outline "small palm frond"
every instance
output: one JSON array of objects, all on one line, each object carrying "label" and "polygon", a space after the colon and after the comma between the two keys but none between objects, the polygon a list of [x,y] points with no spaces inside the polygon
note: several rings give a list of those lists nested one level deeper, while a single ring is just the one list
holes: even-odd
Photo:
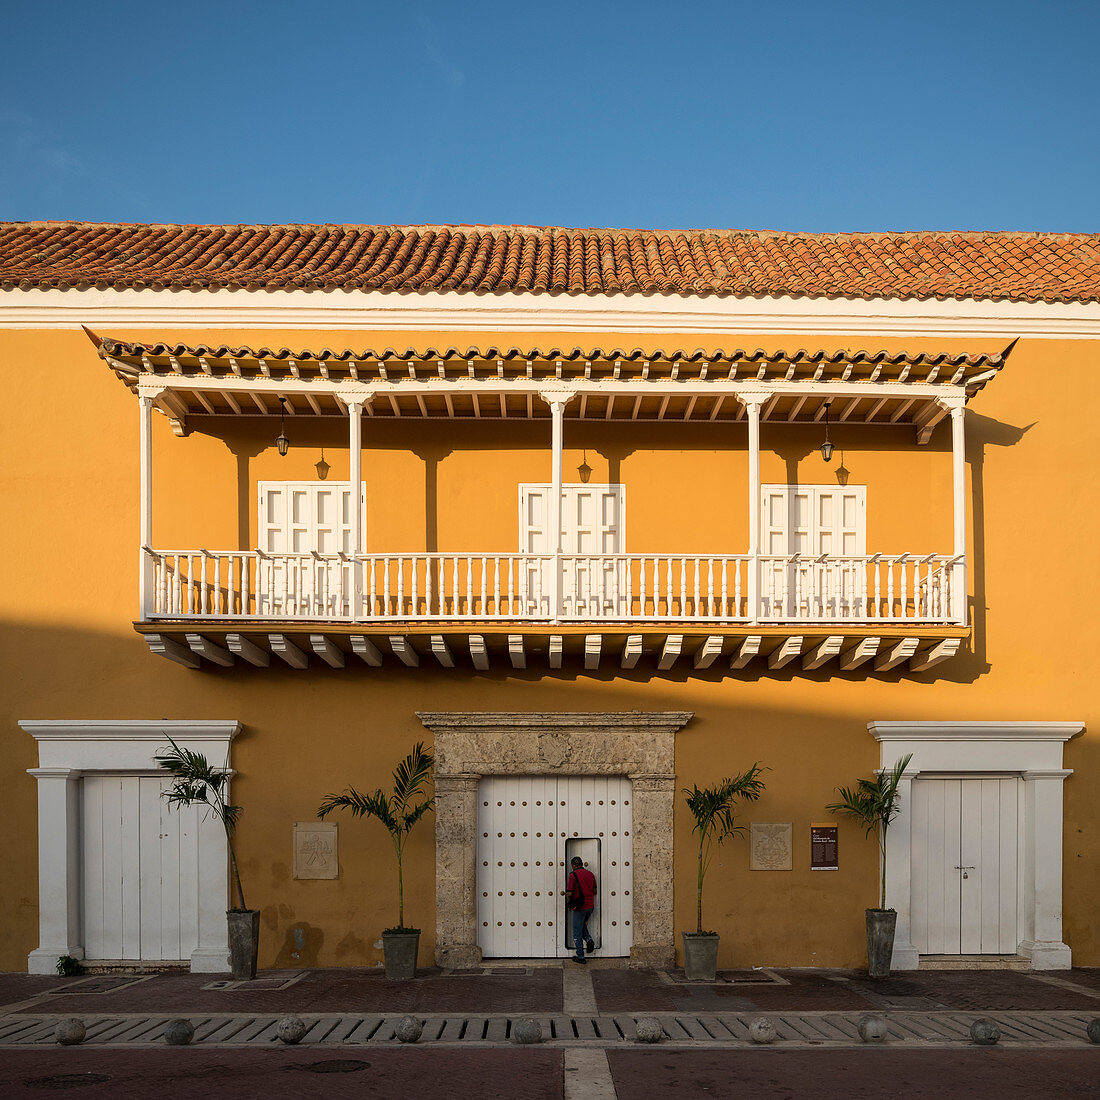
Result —
[{"label": "small palm frond", "polygon": [[235,832],[238,823],[243,812],[243,807],[237,805],[225,804],[222,810],[222,814],[224,826],[228,834],[232,836]]},{"label": "small palm frond", "polygon": [[843,787],[836,789],[841,800],[825,807],[831,812],[844,814],[857,820],[864,826],[867,836],[881,827],[887,827],[900,810],[899,786],[904,772],[912,757],[911,753],[897,761],[889,772],[881,772],[872,779],[858,779],[855,788]]},{"label": "small palm frond", "polygon": [[180,746],[170,737],[171,748],[157,755],[155,759],[159,767],[178,780],[192,784],[204,784],[216,791],[220,792],[228,777],[227,772],[212,765],[202,753]]},{"label": "small palm frond", "polygon": [[430,753],[425,752],[423,742],[417,742],[411,753],[393,771],[394,791],[393,799],[397,809],[402,810],[418,792],[430,773],[435,761]]},{"label": "small palm frond", "polygon": [[435,801],[434,797],[423,802],[408,812],[403,814],[402,821],[404,830],[407,834],[420,818],[426,813],[434,809]]},{"label": "small palm frond", "polygon": [[373,817],[379,820],[391,834],[397,834],[400,830],[400,826],[383,791],[379,789],[371,794],[365,795],[350,786],[343,794],[331,794],[325,797],[317,812],[319,818],[324,818],[335,809],[348,809],[354,817]]},{"label": "small palm frond", "polygon": [[699,832],[702,838],[712,836],[719,844],[728,836],[743,831],[743,827],[735,825],[735,813],[738,800],[757,801],[766,788],[760,776],[765,769],[757,762],[750,769],[734,778],[725,777],[719,785],[709,788],[700,788],[695,784],[691,790],[685,788],[682,793],[686,796],[686,803],[695,821],[693,832]]}]

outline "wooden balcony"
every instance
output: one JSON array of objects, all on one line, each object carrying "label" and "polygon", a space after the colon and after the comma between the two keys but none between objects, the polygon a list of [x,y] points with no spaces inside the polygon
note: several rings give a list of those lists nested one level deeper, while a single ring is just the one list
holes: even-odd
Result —
[{"label": "wooden balcony", "polygon": [[803,669],[814,670],[834,659],[846,670],[871,662],[881,672],[905,663],[919,672],[955,654],[965,634],[964,559],[942,555],[795,556],[624,554],[600,556],[466,553],[429,553],[338,555],[144,549],[145,585],[140,629],[154,651],[195,668],[201,658],[226,666],[236,659],[267,666],[273,653],[295,667],[305,667],[310,653],[337,667],[351,654],[377,666],[390,654],[403,665],[414,665],[426,649],[448,668],[467,647],[474,667],[487,667],[495,651],[516,667],[525,667],[529,653],[544,653],[552,669],[575,647],[590,669],[613,647],[627,669],[651,652],[663,671],[691,653],[695,669],[705,669],[727,656],[731,668],[743,668],[759,656],[776,670],[800,658]]}]

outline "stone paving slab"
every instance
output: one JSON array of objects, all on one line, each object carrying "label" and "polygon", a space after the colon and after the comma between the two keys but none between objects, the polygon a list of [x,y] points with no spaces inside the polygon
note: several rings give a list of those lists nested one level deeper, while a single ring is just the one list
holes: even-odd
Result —
[{"label": "stone paving slab", "polygon": [[[1089,1046],[1085,1028],[1092,1017],[1087,1013],[1059,1012],[1006,1012],[993,1015],[1002,1032],[1001,1047]],[[396,1046],[395,1029],[401,1016],[307,1015],[308,1030],[298,1049]],[[768,1013],[778,1036],[776,1047],[863,1047],[857,1029],[860,1013]],[[657,1014],[669,1046],[715,1046],[753,1048],[748,1029],[756,1014]],[[890,1043],[911,1046],[972,1045],[970,1027],[979,1014],[938,1012],[894,1012],[885,1014]],[[197,1048],[278,1047],[277,1016],[237,1014],[193,1015],[186,1016],[196,1028],[192,1045]],[[619,1047],[634,1042],[637,1015],[603,1016],[549,1016],[540,1019],[545,1043],[558,1046]],[[420,1017],[425,1024],[419,1047],[509,1046],[516,1017],[505,1015]],[[83,1047],[135,1047],[164,1046],[163,1031],[172,1015],[129,1015],[85,1016],[87,1034]],[[8,1016],[0,1019],[0,1048],[55,1047],[54,1030],[63,1015]]]}]

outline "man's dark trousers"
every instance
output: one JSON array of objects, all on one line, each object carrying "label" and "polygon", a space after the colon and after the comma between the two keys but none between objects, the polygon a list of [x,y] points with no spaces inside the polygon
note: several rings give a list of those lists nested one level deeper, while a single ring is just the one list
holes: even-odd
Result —
[{"label": "man's dark trousers", "polygon": [[594,909],[574,909],[572,913],[572,930],[575,947],[575,958],[584,959],[585,942],[591,938],[587,926],[588,920]]}]

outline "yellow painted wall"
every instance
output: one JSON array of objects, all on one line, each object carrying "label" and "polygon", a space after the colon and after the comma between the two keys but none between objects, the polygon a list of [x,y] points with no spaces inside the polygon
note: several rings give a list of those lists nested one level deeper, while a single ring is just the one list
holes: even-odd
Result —
[{"label": "yellow painted wall", "polygon": [[[757,760],[769,765],[768,793],[743,819],[795,823],[795,870],[751,873],[743,839],[724,847],[707,881],[704,922],[723,933],[721,965],[859,965],[863,960],[862,909],[876,898],[877,856],[856,826],[841,823],[839,873],[809,872],[808,825],[822,819],[835,787],[877,767],[878,746],[865,729],[873,719],[1077,720],[1091,727],[1066,750],[1064,930],[1078,964],[1100,965],[1100,933],[1093,918],[1100,895],[1098,710],[1090,640],[1098,604],[1100,524],[1092,475],[1098,443],[1095,410],[1100,392],[1100,343],[1024,340],[967,412],[974,648],[923,675],[766,670],[759,661],[741,673],[694,672],[685,658],[669,674],[655,675],[652,660],[627,675],[608,657],[599,671],[489,670],[349,666],[335,671],[315,660],[305,673],[282,667],[187,670],[152,655],[130,624],[137,614],[138,404],[79,332],[0,330],[0,471],[4,520],[0,528],[0,792],[0,918],[0,968],[21,970],[37,940],[36,800],[34,740],[16,726],[17,719],[238,718],[246,727],[234,750],[235,794],[246,810],[239,836],[246,891],[263,913],[261,965],[375,965],[378,931],[395,920],[393,859],[380,825],[340,819],[340,879],[299,883],[291,879],[291,823],[311,819],[322,796],[350,782],[363,788],[385,782],[395,761],[425,732],[413,710],[694,710],[696,717],[677,737],[678,786],[712,782]],[[548,423],[373,425],[366,420],[367,550],[511,550],[517,546],[517,482],[549,480]],[[746,550],[745,430],[742,426],[566,425],[566,480],[586,453],[596,483],[614,466],[627,487],[626,546],[631,552]],[[273,423],[223,426],[178,440],[158,414],[154,434],[154,542],[159,546],[254,546],[257,479],[312,479],[322,443],[334,482],[348,475],[344,425],[290,420],[291,454],[278,458]],[[950,429],[943,423],[927,448],[915,447],[912,430],[836,425],[832,435],[855,484],[868,485],[868,551],[951,551]],[[763,481],[830,482],[834,473],[818,455],[819,428],[763,426]],[[157,338],[283,346],[469,343],[469,334],[177,332]],[[430,819],[410,841],[406,917],[424,928],[422,960],[432,957],[434,921],[433,826]],[[677,932],[693,923],[691,822],[678,799],[675,847]],[[730,346],[838,346],[838,338],[761,337],[732,340]],[[590,343],[699,346],[698,336],[633,337],[617,333]],[[909,350],[994,351],[996,344],[909,340],[889,345]],[[290,928],[308,925],[305,954],[291,960]],[[563,342],[554,333],[530,335],[531,344]],[[434,510],[427,507],[433,465]]]}]

